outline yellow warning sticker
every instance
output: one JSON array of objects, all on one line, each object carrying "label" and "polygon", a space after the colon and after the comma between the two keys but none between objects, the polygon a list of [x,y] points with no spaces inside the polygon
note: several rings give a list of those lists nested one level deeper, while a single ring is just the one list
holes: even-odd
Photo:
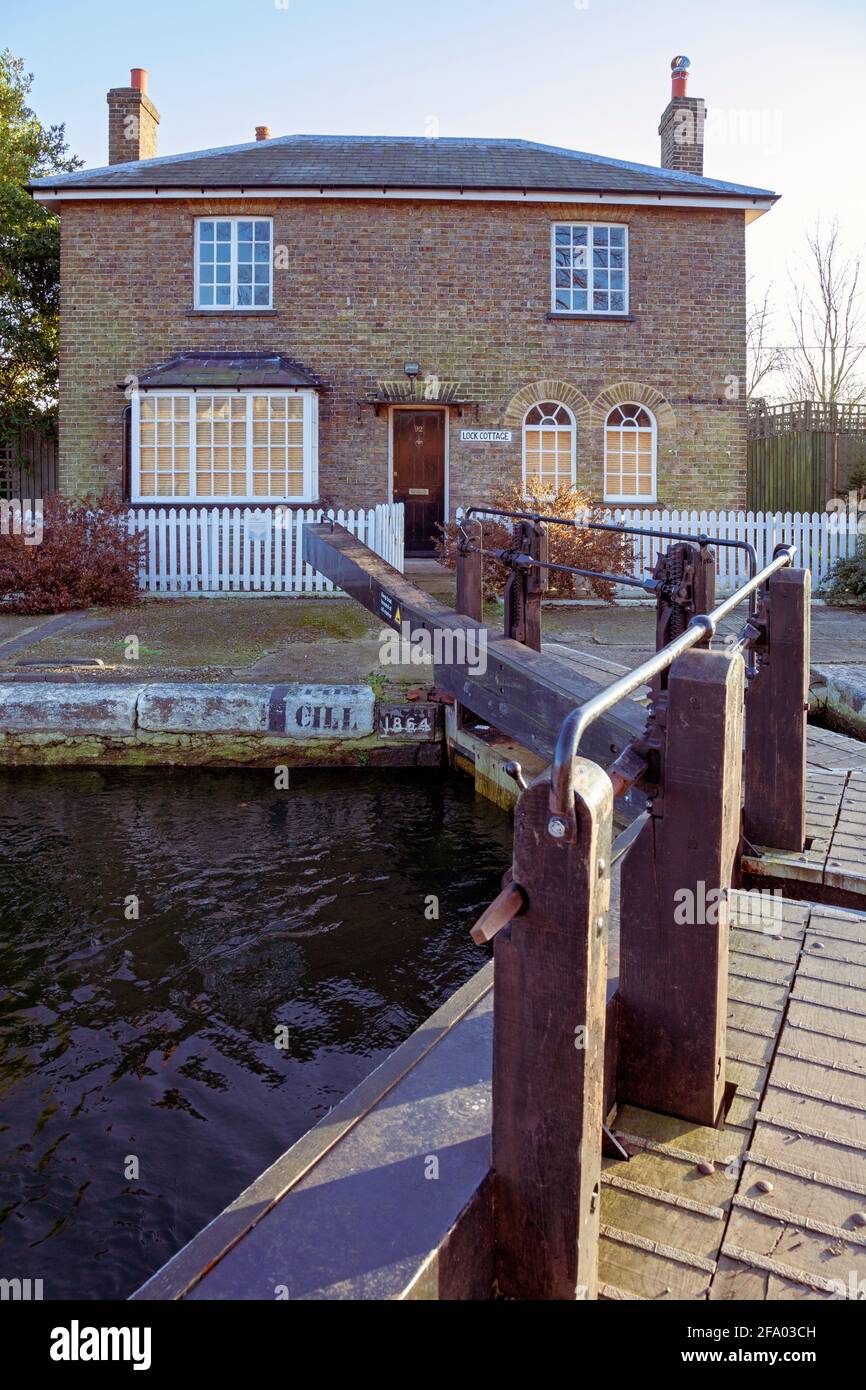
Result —
[{"label": "yellow warning sticker", "polygon": [[380,615],[399,630],[401,626],[401,614],[399,605],[396,601],[393,596],[382,590],[379,596],[379,609]]}]

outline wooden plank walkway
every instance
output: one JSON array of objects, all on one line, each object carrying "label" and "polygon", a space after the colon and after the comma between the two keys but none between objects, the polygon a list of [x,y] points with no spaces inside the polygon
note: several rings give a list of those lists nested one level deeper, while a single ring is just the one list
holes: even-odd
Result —
[{"label": "wooden plank walkway", "polygon": [[783,900],[778,914],[762,920],[754,896],[740,892],[732,896],[727,1076],[738,1088],[722,1131],[625,1106],[617,1115],[615,1129],[631,1160],[605,1159],[602,1190],[601,1296],[610,1299],[827,1299],[866,1284],[866,940],[866,914]]},{"label": "wooden plank walkway", "polygon": [[[849,752],[842,750],[836,755],[847,759],[853,766],[832,769],[815,764],[810,757],[807,771],[806,846],[800,854],[761,846],[743,856],[742,869],[748,879],[769,886],[780,885],[805,896],[836,900],[847,907],[866,903],[866,745],[845,739],[855,747]],[[827,745],[821,744],[818,756],[827,757]]]},{"label": "wooden plank walkway", "polygon": [[809,725],[807,735],[807,764],[813,768],[831,770],[853,770],[859,768],[866,768],[866,743],[842,734],[813,725]]}]

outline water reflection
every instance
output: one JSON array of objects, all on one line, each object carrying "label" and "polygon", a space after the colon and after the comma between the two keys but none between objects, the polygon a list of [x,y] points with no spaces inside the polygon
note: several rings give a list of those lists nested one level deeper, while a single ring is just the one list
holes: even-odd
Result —
[{"label": "water reflection", "polygon": [[[0,1277],[43,1278],[46,1297],[124,1297],[188,1239],[250,1180],[335,1103],[484,961],[468,939],[468,924],[496,892],[510,853],[510,820],[474,795],[469,782],[432,773],[293,773],[290,792],[275,792],[270,772],[109,771],[39,772],[30,769],[0,773]],[[439,921],[424,915],[431,894],[440,899]],[[277,1028],[288,1028],[289,1050],[274,1047]]]}]

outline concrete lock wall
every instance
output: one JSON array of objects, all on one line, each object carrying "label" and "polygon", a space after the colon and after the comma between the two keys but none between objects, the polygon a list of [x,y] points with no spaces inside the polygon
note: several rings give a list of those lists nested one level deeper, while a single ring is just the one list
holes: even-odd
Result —
[{"label": "concrete lock wall", "polygon": [[136,708],[140,687],[113,686],[90,684],[63,685],[47,683],[12,684],[0,686],[0,731],[67,731],[78,730],[103,734],[131,735],[136,725]]},{"label": "concrete lock wall", "polygon": [[152,683],[131,685],[97,683],[13,682],[0,685],[0,754],[6,763],[144,762],[201,765],[272,765],[276,762],[333,764],[436,765],[441,759],[441,717],[438,705],[377,704],[374,690],[369,685]]},{"label": "concrete lock wall", "polygon": [[264,687],[239,684],[223,684],[217,687],[179,683],[144,687],[138,699],[138,724],[141,729],[154,732],[199,733],[272,733],[297,738],[365,737],[373,732],[375,699],[373,689],[364,685],[343,686],[291,685]]},{"label": "concrete lock wall", "polygon": [[866,735],[866,683],[862,667],[855,665],[836,664],[811,667],[811,699],[813,706],[824,710],[834,716],[839,727],[861,739]]}]

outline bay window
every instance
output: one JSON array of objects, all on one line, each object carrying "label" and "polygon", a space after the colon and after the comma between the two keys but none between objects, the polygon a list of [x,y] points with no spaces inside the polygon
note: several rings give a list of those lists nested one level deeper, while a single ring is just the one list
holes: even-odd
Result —
[{"label": "bay window", "polygon": [[315,391],[158,391],[137,393],[132,402],[132,502],[202,502],[257,503],[316,500],[318,493],[318,400]]}]

